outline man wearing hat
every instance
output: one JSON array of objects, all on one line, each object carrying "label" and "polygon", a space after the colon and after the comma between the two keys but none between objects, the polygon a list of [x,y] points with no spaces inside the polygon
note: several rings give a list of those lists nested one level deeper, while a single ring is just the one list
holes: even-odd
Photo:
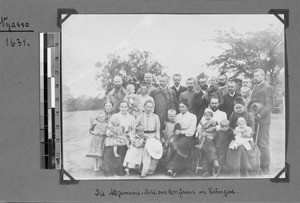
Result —
[{"label": "man wearing hat", "polygon": [[265,83],[265,72],[261,69],[254,69],[254,80],[255,86],[253,90],[251,100],[248,106],[256,107],[254,113],[256,128],[257,144],[261,154],[260,162],[262,171],[266,174],[269,173],[270,156],[269,135],[271,120],[271,113],[274,106],[273,93],[273,88],[269,85]]}]

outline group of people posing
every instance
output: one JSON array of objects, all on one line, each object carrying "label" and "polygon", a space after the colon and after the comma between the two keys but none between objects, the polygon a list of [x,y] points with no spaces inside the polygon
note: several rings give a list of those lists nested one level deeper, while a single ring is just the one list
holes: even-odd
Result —
[{"label": "group of people posing", "polygon": [[181,74],[174,74],[172,79],[174,84],[171,88],[167,87],[167,76],[158,76],[159,87],[152,86],[153,76],[150,72],[144,75],[144,82],[140,84],[139,90],[135,91],[135,86],[131,84],[127,85],[126,89],[122,87],[123,82],[121,77],[117,76],[114,79],[114,88],[108,94],[104,109],[100,111],[96,119],[92,120],[89,132],[93,135],[86,155],[93,158],[95,172],[101,170],[108,176],[114,175],[118,176],[139,174],[143,177],[157,172],[166,173],[171,176],[184,175],[189,171],[194,171],[199,163],[199,159],[202,159],[203,176],[252,176],[269,173],[270,157],[269,134],[271,119],[271,112],[274,105],[273,98],[273,88],[266,83],[264,70],[256,69],[254,73],[254,78],[243,78],[241,88],[234,81],[228,80],[226,74],[222,74],[217,77],[213,76],[209,78],[203,73],[196,78],[187,78],[186,87],[181,85]]}]

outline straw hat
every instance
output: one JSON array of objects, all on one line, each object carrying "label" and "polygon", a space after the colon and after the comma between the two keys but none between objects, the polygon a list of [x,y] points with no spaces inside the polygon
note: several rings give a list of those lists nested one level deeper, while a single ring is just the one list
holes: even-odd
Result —
[{"label": "straw hat", "polygon": [[257,113],[261,111],[264,106],[259,100],[252,100],[248,105],[247,109],[249,113],[250,112]]},{"label": "straw hat", "polygon": [[159,140],[152,138],[148,138],[146,142],[145,147],[147,151],[150,155],[152,158],[156,159],[160,159],[162,157],[163,151],[162,144]]}]

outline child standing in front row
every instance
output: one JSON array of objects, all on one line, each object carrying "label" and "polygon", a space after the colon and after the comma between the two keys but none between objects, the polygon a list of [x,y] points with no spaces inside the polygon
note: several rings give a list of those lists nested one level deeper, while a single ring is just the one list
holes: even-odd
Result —
[{"label": "child standing in front row", "polygon": [[120,124],[120,120],[116,117],[111,117],[110,122],[108,126],[107,133],[106,131],[107,138],[105,141],[105,146],[113,146],[113,150],[114,156],[118,158],[120,156],[117,152],[117,147],[120,146],[127,145],[129,148],[129,142],[128,138],[124,135],[124,126],[123,128]]},{"label": "child standing in front row", "polygon": [[124,159],[123,166],[127,168],[125,168],[126,175],[130,175],[129,169],[139,169],[141,168],[143,152],[144,152],[144,147],[146,140],[144,134],[144,127],[141,125],[138,126],[136,126],[135,131],[133,131],[129,132],[130,141],[130,146],[126,153],[126,155]]},{"label": "child standing in front row", "polygon": [[103,162],[103,158],[104,142],[106,136],[107,124],[105,121],[106,117],[106,113],[102,110],[98,115],[96,119],[91,122],[91,127],[89,131],[89,133],[93,136],[90,142],[86,157],[90,157],[93,158],[94,170],[95,172],[100,170],[102,166]]},{"label": "child standing in front row", "polygon": [[174,133],[175,131],[175,127],[176,123],[175,122],[176,114],[176,110],[172,109],[171,109],[167,111],[168,121],[165,122],[165,129],[161,131],[163,136],[162,136],[161,140],[165,147],[169,145],[171,140],[169,139],[173,138]]},{"label": "child standing in front row", "polygon": [[162,130],[162,136],[161,140],[163,144],[163,157],[160,161],[161,166],[164,168],[166,167],[166,163],[169,159],[171,155],[171,151],[170,144],[173,142],[175,133],[176,130],[180,130],[180,125],[178,122],[176,125],[175,121],[176,115],[176,110],[172,109],[171,109],[167,111],[168,121],[165,122],[165,128],[166,129]]},{"label": "child standing in front row", "polygon": [[229,125],[229,121],[226,119],[225,119],[220,122],[220,130],[218,130],[214,139],[215,146],[216,148],[217,158],[219,163],[221,167],[221,172],[223,172],[226,170],[225,167],[226,163],[227,153],[229,146],[229,145],[234,138],[233,131]]}]

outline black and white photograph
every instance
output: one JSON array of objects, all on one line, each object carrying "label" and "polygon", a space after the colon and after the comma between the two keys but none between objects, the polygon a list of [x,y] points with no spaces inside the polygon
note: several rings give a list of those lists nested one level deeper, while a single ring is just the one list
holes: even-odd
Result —
[{"label": "black and white photograph", "polygon": [[274,14],[106,14],[78,14],[70,16],[61,26],[62,114],[62,150],[63,169],[76,180],[118,180],[139,179],[143,180],[168,179],[241,179],[274,178],[285,166],[286,148],[286,95],[284,25]]}]

